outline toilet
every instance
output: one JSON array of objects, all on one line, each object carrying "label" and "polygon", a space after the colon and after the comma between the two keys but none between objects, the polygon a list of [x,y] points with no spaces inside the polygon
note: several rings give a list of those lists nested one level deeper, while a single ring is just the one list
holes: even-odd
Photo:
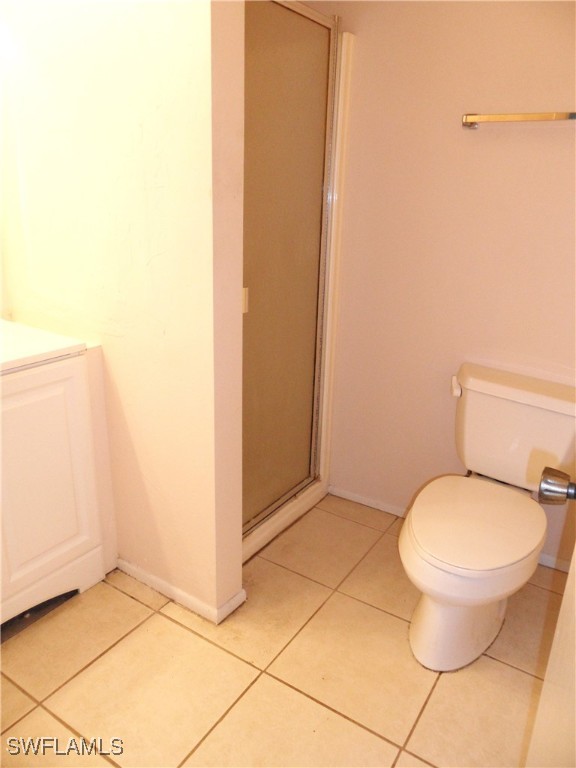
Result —
[{"label": "toilet", "polygon": [[469,473],[465,476],[448,475],[434,478],[419,491],[410,507],[399,540],[399,552],[406,574],[422,594],[411,621],[409,639],[413,654],[423,666],[436,671],[450,671],[466,666],[480,656],[496,638],[504,621],[507,598],[525,585],[537,567],[539,555],[545,540],[547,523],[544,511],[531,494],[537,490],[543,468],[548,465],[574,474],[576,399],[573,387],[464,362],[451,384],[456,398],[456,446],[459,457]]}]

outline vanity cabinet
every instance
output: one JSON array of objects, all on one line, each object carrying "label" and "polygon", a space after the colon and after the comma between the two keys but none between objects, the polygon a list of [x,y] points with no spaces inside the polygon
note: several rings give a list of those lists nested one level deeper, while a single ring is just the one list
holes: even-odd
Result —
[{"label": "vanity cabinet", "polygon": [[2,378],[2,622],[44,601],[73,590],[82,591],[104,578],[101,534],[98,514],[90,420],[90,410],[84,349],[57,346],[39,359],[30,358],[13,361],[4,368]]}]

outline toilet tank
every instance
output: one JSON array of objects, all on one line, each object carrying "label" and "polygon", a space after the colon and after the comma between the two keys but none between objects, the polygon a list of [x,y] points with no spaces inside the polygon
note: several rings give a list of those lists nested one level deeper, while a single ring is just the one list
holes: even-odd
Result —
[{"label": "toilet tank", "polygon": [[456,412],[456,444],[459,457],[468,470],[518,487],[537,491],[544,466],[554,467],[575,476],[576,410],[576,389],[570,386],[472,364],[466,363],[461,366],[454,383],[455,394],[459,397]]}]

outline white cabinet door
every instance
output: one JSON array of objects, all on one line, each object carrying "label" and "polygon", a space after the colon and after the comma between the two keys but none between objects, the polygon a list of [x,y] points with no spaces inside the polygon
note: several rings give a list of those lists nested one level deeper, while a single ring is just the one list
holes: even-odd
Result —
[{"label": "white cabinet door", "polygon": [[[98,521],[84,356],[79,356],[4,375],[2,379],[2,531],[3,537],[2,621],[64,591],[87,588],[86,580],[95,582],[94,566],[101,560],[100,553],[90,566],[85,555],[101,545]],[[14,597],[23,594],[21,601]],[[62,578],[53,578],[59,572]]]}]

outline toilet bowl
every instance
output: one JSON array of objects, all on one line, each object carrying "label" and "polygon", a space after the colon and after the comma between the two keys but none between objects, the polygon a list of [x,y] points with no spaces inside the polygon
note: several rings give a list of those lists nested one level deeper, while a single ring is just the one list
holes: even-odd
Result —
[{"label": "toilet bowl", "polygon": [[546,534],[546,517],[542,508],[526,492],[479,477],[443,476],[432,481],[421,490],[410,509],[399,539],[399,552],[407,575],[422,594],[412,618],[409,637],[413,654],[423,666],[438,671],[456,670],[472,662],[484,652],[498,635],[504,619],[507,597],[519,590],[528,580],[536,568]]}]

